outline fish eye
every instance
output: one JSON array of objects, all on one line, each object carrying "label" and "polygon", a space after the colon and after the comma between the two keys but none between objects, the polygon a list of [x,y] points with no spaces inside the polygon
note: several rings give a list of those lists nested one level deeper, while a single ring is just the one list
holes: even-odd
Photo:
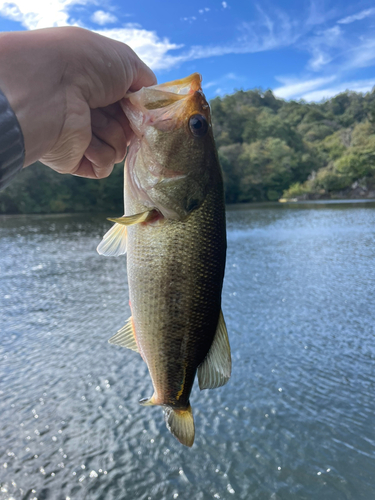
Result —
[{"label": "fish eye", "polygon": [[206,119],[203,115],[199,114],[195,114],[190,117],[189,122],[189,126],[190,130],[195,137],[201,137],[205,136],[208,130],[208,123]]}]

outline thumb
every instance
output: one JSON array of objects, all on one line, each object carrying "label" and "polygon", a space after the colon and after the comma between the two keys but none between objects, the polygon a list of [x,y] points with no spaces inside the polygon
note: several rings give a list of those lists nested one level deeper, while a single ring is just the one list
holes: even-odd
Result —
[{"label": "thumb", "polygon": [[142,87],[146,87],[156,85],[157,81],[156,77],[152,70],[132,51],[135,57],[134,63],[135,71],[132,84],[129,88],[130,91],[136,91],[142,88]]}]

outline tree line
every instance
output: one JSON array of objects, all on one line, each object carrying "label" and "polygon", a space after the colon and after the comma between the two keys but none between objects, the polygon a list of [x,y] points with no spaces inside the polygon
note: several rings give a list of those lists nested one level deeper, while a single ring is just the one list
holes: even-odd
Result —
[{"label": "tree line", "polygon": [[[307,103],[303,101],[286,101],[275,97],[271,90],[254,89],[216,98],[211,101],[212,122],[220,160],[224,175],[226,202],[233,203],[275,201],[281,198],[293,198],[303,196],[327,196],[345,192],[358,185],[367,190],[375,189],[375,90],[364,95],[347,91],[321,103]],[[102,212],[117,213],[122,212],[123,184],[122,164],[117,166],[110,177],[99,181],[58,174],[38,162],[31,167],[25,169],[7,189],[0,193],[0,213]]]}]

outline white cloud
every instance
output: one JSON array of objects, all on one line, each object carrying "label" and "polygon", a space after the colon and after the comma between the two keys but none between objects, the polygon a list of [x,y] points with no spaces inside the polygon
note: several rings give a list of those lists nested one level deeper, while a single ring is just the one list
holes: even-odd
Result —
[{"label": "white cloud", "polygon": [[235,53],[253,53],[283,47],[289,46],[296,42],[300,35],[296,23],[292,20],[280,10],[276,10],[271,17],[267,14],[257,5],[260,16],[256,21],[248,22],[243,22],[239,27],[241,35],[237,38],[237,42]]},{"label": "white cloud", "polygon": [[[306,66],[307,73],[301,78],[276,78],[282,85],[274,89],[274,93],[279,97],[289,99],[303,99],[307,101],[320,101],[338,94],[347,90],[351,90],[364,93],[370,91],[375,84],[375,78],[359,80],[358,69],[375,65],[375,36],[368,31],[363,31],[359,38],[347,25],[356,20],[360,20],[375,13],[375,7],[340,20],[340,24],[335,24],[327,29],[312,32],[306,31],[301,39],[300,48],[310,53],[310,58]],[[311,70],[318,74],[313,79]]]},{"label": "white cloud", "polygon": [[353,35],[347,26],[343,26],[336,25],[331,28],[319,32],[312,36],[308,37],[302,46],[310,52],[311,56],[307,66],[308,69],[317,72],[335,74],[339,79],[349,72],[363,68],[373,66],[375,62],[375,38],[372,32],[364,31],[361,36]]},{"label": "white cloud", "polygon": [[129,29],[142,29],[142,28],[141,24],[134,22],[128,22],[130,23],[126,23],[123,27]]},{"label": "white cloud", "polygon": [[69,9],[72,5],[94,3],[94,0],[17,0],[0,0],[0,15],[7,18],[21,23],[26,29],[36,29],[48,27],[55,27],[76,24],[70,20]]},{"label": "white cloud", "polygon": [[205,83],[204,87],[207,89],[217,85],[218,84],[218,80],[212,80],[214,81],[210,81],[206,83]]},{"label": "white cloud", "polygon": [[338,25],[325,30],[317,33],[317,34],[309,39],[306,43],[306,47],[312,56],[309,62],[309,68],[315,71],[319,71],[324,66],[330,63],[337,53],[337,50],[344,48],[345,42],[341,28]]},{"label": "white cloud", "polygon": [[346,65],[347,69],[353,69],[367,67],[372,65],[375,61],[375,38],[365,38],[361,40],[361,43],[351,48],[347,53],[347,60]]},{"label": "white cloud", "polygon": [[218,79],[213,81],[208,82],[204,84],[204,88],[210,88],[214,86],[221,85],[225,85],[225,83],[229,80],[233,80],[242,81],[244,77],[238,76],[232,72],[231,72],[224,75]]},{"label": "white cloud", "polygon": [[361,20],[372,15],[375,15],[375,8],[369,8],[371,9],[364,10],[358,13],[351,16],[346,17],[337,21],[340,24],[349,24],[355,21],[360,20]]},{"label": "white cloud", "polygon": [[95,23],[100,25],[103,26],[107,24],[114,23],[117,21],[117,17],[114,15],[108,12],[106,12],[102,10],[97,10],[99,11],[94,12],[90,19]]},{"label": "white cloud", "polygon": [[243,88],[244,85],[246,85],[246,77],[230,72],[225,74],[224,74],[216,79],[208,82],[203,81],[203,91],[215,96],[219,95],[221,96],[232,93],[239,88]]},{"label": "white cloud", "polygon": [[244,22],[238,26],[239,35],[235,41],[221,45],[197,46],[193,46],[187,51],[177,56],[172,56],[167,60],[178,64],[188,61],[231,54],[242,54],[255,53],[292,45],[300,37],[296,24],[289,17],[279,10],[274,11],[272,19],[258,6],[257,8],[260,14],[260,20],[249,22]]},{"label": "white cloud", "polygon": [[328,83],[333,82],[336,78],[336,76],[332,76],[328,77],[324,77],[306,80],[304,81],[279,77],[276,79],[285,85],[274,89],[274,94],[282,98],[301,98],[305,93],[319,88]]},{"label": "white cloud", "polygon": [[[97,0],[0,0],[0,16],[20,22],[26,29],[37,29],[41,28],[74,25],[85,27],[82,23],[72,21],[69,12],[70,8],[75,5],[82,5],[97,4]],[[144,61],[155,70],[169,68],[179,62],[180,58],[169,54],[169,51],[180,48],[183,46],[172,43],[166,38],[161,38],[154,32],[143,29],[138,25],[128,23],[125,27],[100,30],[96,31],[103,35],[126,43],[133,48]],[[104,11],[96,11],[97,21],[103,19],[103,15],[98,13]],[[112,15],[104,12],[105,15]]]},{"label": "white cloud", "polygon": [[228,6],[227,2],[223,1],[222,4],[222,6],[225,10]]},{"label": "white cloud", "polygon": [[309,11],[309,12],[308,16],[306,20],[306,24],[309,26],[313,26],[325,23],[326,21],[327,15],[321,0],[310,0]]},{"label": "white cloud", "polygon": [[191,23],[196,20],[196,17],[194,16],[190,16],[192,17],[187,17],[181,18],[181,20],[186,21],[190,23]]},{"label": "white cloud", "polygon": [[309,62],[309,66],[312,70],[317,71],[321,69],[324,66],[328,64],[332,61],[332,57],[326,53],[322,52],[323,51],[315,50],[314,53],[313,57],[311,58]]},{"label": "white cloud", "polygon": [[137,53],[142,60],[154,70],[159,70],[168,69],[186,59],[182,56],[175,56],[168,54],[169,51],[181,48],[182,46],[170,42],[168,38],[161,39],[155,32],[149,31],[143,29],[126,27],[124,28],[118,28],[98,30],[97,32],[103,35],[127,44]]},{"label": "white cloud", "polygon": [[300,97],[307,101],[319,101],[330,98],[340,93],[347,91],[347,90],[364,93],[370,92],[375,85],[375,78],[372,79],[353,81],[344,82],[334,86],[325,88],[304,94]]},{"label": "white cloud", "polygon": [[[365,93],[371,91],[375,84],[375,78],[371,79],[348,81],[340,83],[337,82],[338,78],[337,76],[332,76],[326,77],[305,80],[288,79],[281,77],[276,78],[284,85],[273,90],[274,94],[278,97],[288,99],[303,99],[307,101],[320,101],[324,99],[330,98],[340,93],[348,90]],[[332,86],[327,84],[335,82]]]},{"label": "white cloud", "polygon": [[160,38],[156,33],[139,28],[127,29],[130,27],[109,29],[98,31],[102,34],[130,45],[145,62],[154,70],[165,70],[188,61],[231,54],[237,54],[254,53],[290,45],[296,41],[299,35],[295,31],[293,23],[282,12],[276,12],[275,22],[265,15],[258,23],[243,23],[240,27],[240,35],[235,42],[221,45],[201,46],[193,46],[181,53],[174,55],[169,52],[184,47],[173,43],[167,38]]}]

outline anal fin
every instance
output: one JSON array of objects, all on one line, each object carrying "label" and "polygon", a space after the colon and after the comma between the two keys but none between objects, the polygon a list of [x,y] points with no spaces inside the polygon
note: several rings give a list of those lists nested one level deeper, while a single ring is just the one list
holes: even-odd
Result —
[{"label": "anal fin", "polygon": [[218,324],[214,339],[206,357],[197,370],[199,386],[201,390],[216,388],[225,385],[229,379],[231,374],[231,355],[228,335],[222,311],[220,311]]},{"label": "anal fin", "polygon": [[125,347],[139,353],[139,351],[135,336],[134,327],[132,317],[130,317],[123,328],[118,331],[114,336],[109,339],[109,343]]}]

